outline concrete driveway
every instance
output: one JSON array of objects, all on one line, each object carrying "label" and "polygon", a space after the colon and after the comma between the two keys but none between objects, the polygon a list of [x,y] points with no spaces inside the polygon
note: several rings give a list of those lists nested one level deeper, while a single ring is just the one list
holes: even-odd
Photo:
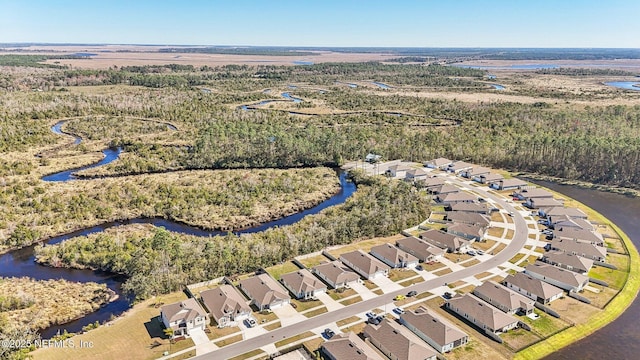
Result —
[{"label": "concrete driveway", "polygon": [[316,294],[316,297],[324,304],[328,311],[333,311],[341,308],[345,306],[336,301],[332,298],[326,293],[322,292]]},{"label": "concrete driveway", "polygon": [[379,286],[381,290],[385,293],[386,293],[399,290],[403,288],[402,286],[394,282],[388,278],[383,276],[379,276],[374,279],[371,279],[372,282]]},{"label": "concrete driveway", "polygon": [[282,327],[292,324],[308,319],[305,316],[299,313],[290,305],[284,305],[284,306],[273,309],[272,310],[277,316],[280,319]]},{"label": "concrete driveway", "polygon": [[353,283],[349,286],[353,289],[360,295],[363,300],[366,300],[371,299],[376,297],[377,295],[367,288],[367,287],[360,283]]}]

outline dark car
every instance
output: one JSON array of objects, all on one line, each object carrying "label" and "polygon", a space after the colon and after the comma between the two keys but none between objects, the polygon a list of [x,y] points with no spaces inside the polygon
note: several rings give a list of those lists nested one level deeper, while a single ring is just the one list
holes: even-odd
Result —
[{"label": "dark car", "polygon": [[328,328],[324,330],[324,334],[327,339],[328,339],[332,338],[335,334],[335,332]]},{"label": "dark car", "polygon": [[382,321],[377,318],[373,317],[374,318],[370,318],[369,317],[368,322],[373,325],[378,325]]},{"label": "dark car", "polygon": [[443,295],[444,298],[447,299],[451,299],[453,295],[453,294],[449,292],[445,292]]},{"label": "dark car", "polygon": [[417,291],[411,291],[407,293],[407,295],[408,297],[412,297],[417,295]]}]

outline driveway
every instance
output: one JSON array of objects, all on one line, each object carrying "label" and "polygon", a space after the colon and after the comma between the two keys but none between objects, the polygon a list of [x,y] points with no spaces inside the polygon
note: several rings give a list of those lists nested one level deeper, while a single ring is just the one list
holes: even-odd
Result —
[{"label": "driveway", "polygon": [[371,279],[372,282],[379,286],[381,290],[385,293],[386,293],[402,289],[404,288],[400,285],[394,282],[388,278],[383,276],[379,276],[374,279]]},{"label": "driveway", "polygon": [[280,319],[282,327],[292,324],[308,319],[305,316],[299,313],[290,305],[284,305],[284,306],[273,309],[272,310],[277,316]]},{"label": "driveway", "polygon": [[350,287],[356,291],[361,297],[364,300],[375,298],[377,295],[367,288],[367,287],[360,283],[355,283],[350,284]]},{"label": "driveway", "polygon": [[325,292],[321,292],[316,294],[316,296],[325,306],[329,312],[333,311],[341,308],[345,306],[336,301],[332,298],[326,293]]}]

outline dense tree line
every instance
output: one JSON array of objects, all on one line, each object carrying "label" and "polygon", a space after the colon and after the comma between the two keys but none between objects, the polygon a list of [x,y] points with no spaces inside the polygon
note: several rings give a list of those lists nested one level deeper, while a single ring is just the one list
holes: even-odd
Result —
[{"label": "dense tree line", "polygon": [[155,294],[176,291],[186,284],[227,275],[249,272],[287,260],[297,255],[316,251],[327,246],[349,243],[360,239],[393,234],[419,223],[429,215],[429,203],[407,183],[382,179],[373,179],[361,184],[357,192],[345,204],[326,209],[319,214],[307,217],[294,225],[271,229],[261,233],[200,238],[173,234],[163,229],[157,229],[150,236],[129,235],[124,238],[107,233],[69,240],[57,245],[36,247],[38,261],[56,266],[86,267],[97,268],[128,275],[124,288],[133,292],[140,300]]}]

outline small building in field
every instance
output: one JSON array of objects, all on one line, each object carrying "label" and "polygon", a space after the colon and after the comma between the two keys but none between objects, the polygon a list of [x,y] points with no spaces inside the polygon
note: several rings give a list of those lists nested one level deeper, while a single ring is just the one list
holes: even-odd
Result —
[{"label": "small building in field", "polygon": [[340,261],[341,261],[352,269],[366,279],[373,279],[382,276],[388,276],[390,268],[389,266],[376,259],[368,254],[365,253],[360,250],[357,250],[340,255]]},{"label": "small building in field", "polygon": [[536,262],[525,267],[524,273],[567,291],[580,292],[589,282],[589,278],[582,274],[551,265],[551,264],[536,261]]},{"label": "small building in field", "polygon": [[422,306],[413,311],[408,311],[400,316],[400,322],[420,338],[426,342],[440,353],[445,353],[453,350],[468,343],[469,339],[468,335],[454,325],[450,323],[426,308]]},{"label": "small building in field", "polygon": [[445,306],[449,309],[472,323],[486,332],[495,334],[504,333],[512,329],[517,328],[518,324],[518,319],[501,311],[471,294],[467,293],[462,296],[453,298],[448,300]]},{"label": "small building in field", "polygon": [[333,261],[315,266],[312,270],[313,273],[332,287],[332,288],[337,289],[350,286],[350,284],[358,282],[361,277],[339,261]]},{"label": "small building in field", "polygon": [[568,270],[573,271],[584,274],[586,274],[590,271],[594,264],[594,260],[580,256],[570,253],[559,251],[549,251],[544,254],[542,260],[545,262]]},{"label": "small building in field", "polygon": [[519,293],[544,305],[562,297],[564,293],[563,290],[557,287],[524,273],[520,272],[518,273],[509,275],[503,280],[503,284],[508,288],[518,292]]},{"label": "small building in field", "polygon": [[367,324],[363,330],[363,336],[382,353],[390,359],[399,360],[436,360],[436,352],[428,347],[422,345],[420,339],[412,340],[415,336],[408,330],[388,319],[385,319],[378,325]]},{"label": "small building in field", "polygon": [[195,329],[204,331],[206,327],[208,318],[206,313],[194,297],[185,300],[162,306],[160,312],[160,317],[166,329],[170,329],[173,331],[172,338],[181,337],[190,337],[192,331],[197,330]]},{"label": "small building in field", "polygon": [[402,163],[390,166],[386,171],[386,175],[391,176],[389,177],[404,179],[406,176],[408,171],[415,169],[414,167],[407,163]]},{"label": "small building in field", "polygon": [[286,290],[275,280],[268,274],[264,273],[239,281],[239,287],[250,300],[260,311],[278,308],[290,303],[291,299]]},{"label": "small building in field", "polygon": [[419,239],[415,237],[408,237],[401,239],[396,242],[397,247],[416,257],[420,261],[425,262],[429,262],[434,261],[441,257],[445,252],[445,250],[427,242]]},{"label": "small building in field", "polygon": [[234,326],[239,322],[250,317],[252,311],[248,304],[246,299],[240,294],[236,288],[231,285],[225,284],[217,288],[202,291],[200,295],[203,303],[217,324],[219,328],[230,326]]},{"label": "small building in field", "polygon": [[323,343],[320,349],[324,358],[331,360],[385,360],[385,359],[353,332],[349,332],[347,333],[340,333],[335,335],[329,340]]},{"label": "small building in field", "polygon": [[280,281],[297,299],[314,299],[318,293],[325,292],[327,291],[327,287],[324,283],[314,276],[313,276],[309,270],[305,269],[300,269],[300,270],[282,275]]},{"label": "small building in field", "polygon": [[512,315],[516,314],[525,315],[533,312],[535,300],[528,298],[493,281],[487,281],[473,290],[473,295],[474,295],[499,309],[504,312]]},{"label": "small building in field", "polygon": [[388,265],[392,268],[412,267],[417,265],[419,261],[418,258],[402,250],[397,247],[390,244],[380,244],[382,245],[375,246],[371,248],[370,253],[372,255],[383,262]]}]

